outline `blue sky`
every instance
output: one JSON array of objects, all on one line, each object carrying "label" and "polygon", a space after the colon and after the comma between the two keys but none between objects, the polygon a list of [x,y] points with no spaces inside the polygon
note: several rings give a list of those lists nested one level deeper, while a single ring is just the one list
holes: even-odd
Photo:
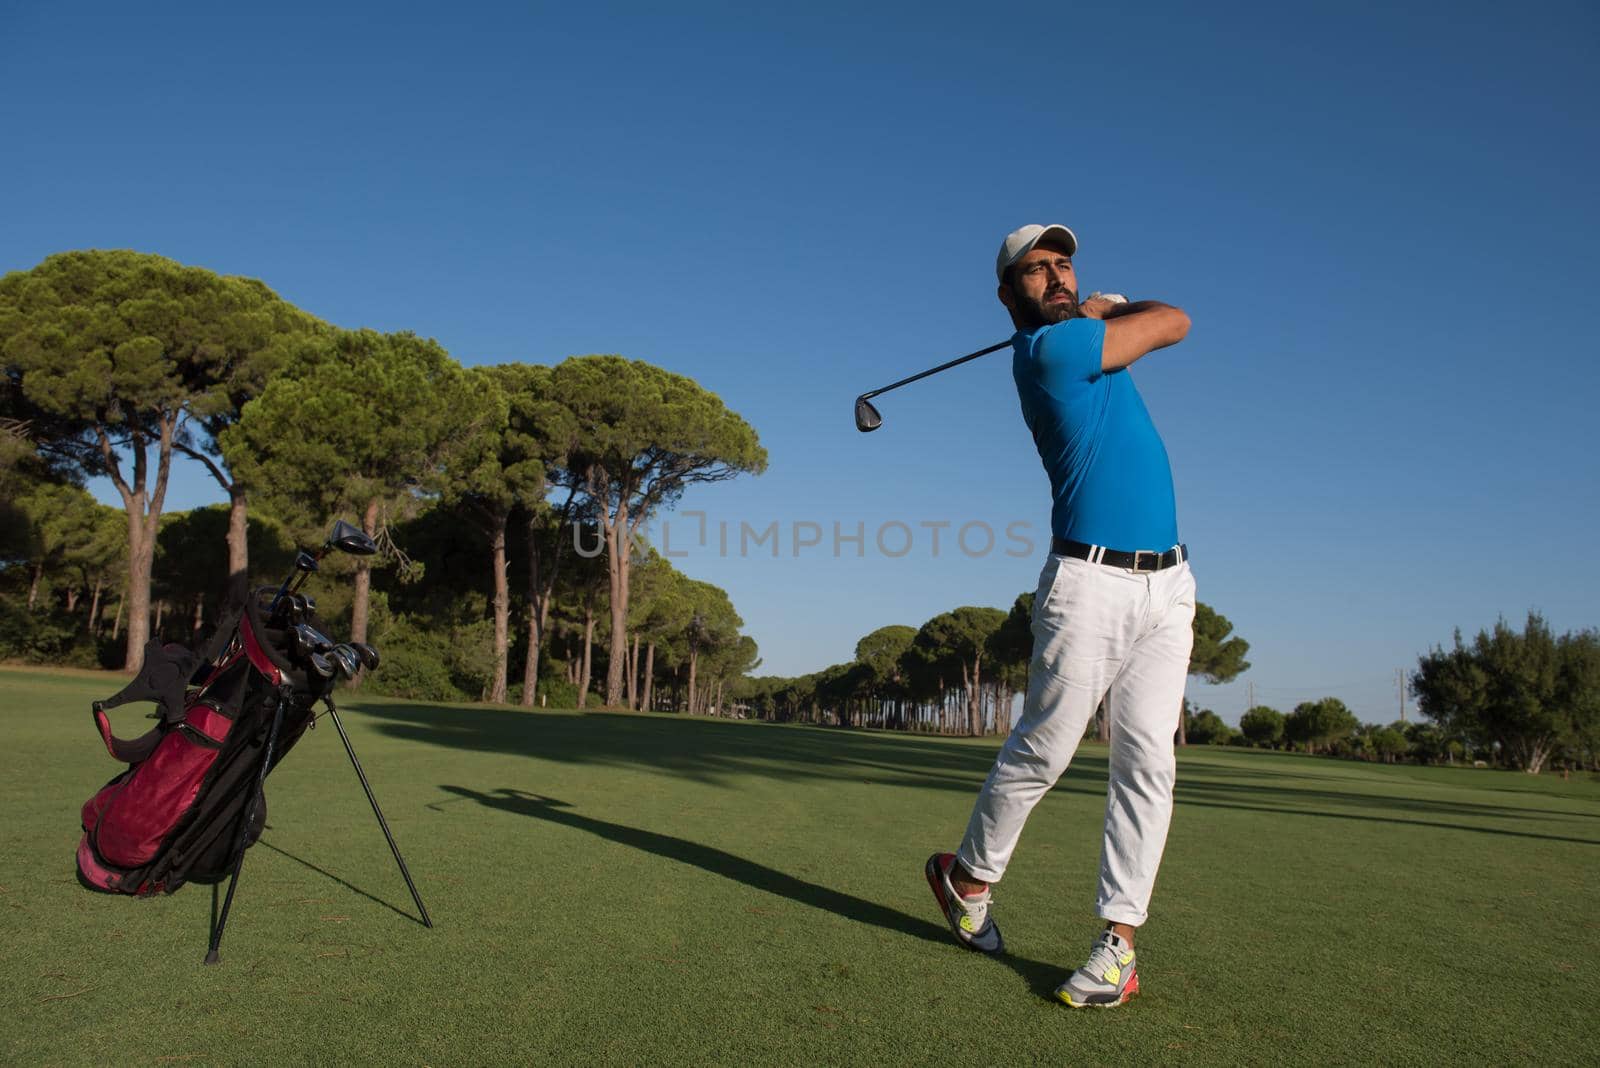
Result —
[{"label": "blue sky", "polygon": [[[1248,692],[1278,707],[1333,693],[1371,722],[1394,718],[1396,670],[1451,634],[1540,609],[1560,631],[1600,623],[1594,550],[1600,465],[1591,442],[1600,387],[1594,326],[1600,19],[1592,5],[1175,5],[1124,15],[1105,5],[813,5],[777,13],[732,5],[313,8],[249,17],[165,5],[159,12],[0,3],[0,270],[22,269],[66,248],[129,247],[263,280],[289,300],[337,324],[430,334],[467,364],[616,351],[694,377],[755,425],[772,458],[766,475],[694,491],[682,505],[708,514],[708,546],[681,541],[698,520],[668,515],[680,569],[728,588],[773,673],[796,674],[849,658],[862,633],[969,603],[1004,607],[1035,582],[1048,522],[1048,487],[1020,418],[1005,356],[991,357],[883,398],[884,429],[864,437],[849,422],[853,395],[1008,336],[991,269],[999,238],[1022,222],[1064,222],[1078,231],[1080,284],[1175,302],[1193,316],[1190,339],[1133,371],[1173,457],[1182,537],[1191,545],[1201,595],[1252,641],[1252,671],[1227,688],[1191,684],[1191,696],[1236,722]],[[949,544],[964,523],[1030,530],[1035,552],[967,555]],[[781,556],[737,553],[738,523],[782,525]],[[191,466],[176,479],[170,508],[218,500],[215,487]],[[819,523],[823,544],[794,551],[794,522]],[[832,523],[868,538],[833,555]],[[717,523],[735,532],[728,556],[718,554]]]}]

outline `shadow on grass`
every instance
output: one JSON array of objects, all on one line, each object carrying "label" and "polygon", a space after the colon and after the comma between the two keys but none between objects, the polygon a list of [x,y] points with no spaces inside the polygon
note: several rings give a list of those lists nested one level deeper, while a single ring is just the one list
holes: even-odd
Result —
[{"label": "shadow on grass", "polygon": [[[1197,775],[1180,776],[1177,786],[1178,793],[1196,792],[1254,800],[1265,800],[1270,797],[1306,804],[1377,808],[1408,813],[1462,817],[1478,817],[1509,820],[1556,820],[1585,821],[1600,818],[1600,814],[1459,801],[1416,798],[1356,790],[1346,791],[1307,788],[1285,785],[1262,785],[1208,778]],[[1419,822],[1397,818],[1393,822]],[[1460,829],[1475,829],[1453,825]]]},{"label": "shadow on grass", "polygon": [[335,874],[326,870],[315,864],[274,845],[263,838],[257,841],[256,845],[271,851],[321,875],[354,893],[376,904],[380,905],[421,926],[425,926],[419,917],[408,913],[396,906],[365,891]]},{"label": "shadow on grass", "polygon": [[[1208,787],[1216,784],[1185,784],[1180,781],[1176,791],[1177,805],[1267,813],[1273,815],[1336,819],[1388,824],[1567,843],[1600,846],[1600,840],[1466,824],[1335,811],[1288,808],[1267,804],[1251,804],[1230,798],[1204,798]],[[1350,801],[1359,801],[1360,797],[1351,797]],[[1502,812],[1495,818],[1506,818]],[[1281,793],[1294,793],[1294,791],[1275,791]]]},{"label": "shadow on grass", "polygon": [[537,715],[501,709],[441,708],[419,705],[362,702],[357,711],[380,720],[376,729],[390,737],[469,751],[520,754],[560,763],[643,767],[721,786],[727,777],[754,774],[785,780],[824,779],[859,781],[881,771],[900,776],[909,784],[975,791],[987,774],[1001,739],[975,745],[872,732],[830,728],[742,723],[693,717],[599,714],[569,716]]},{"label": "shadow on grass", "polygon": [[[952,790],[975,797],[1001,740],[976,745],[951,739],[830,728],[743,723],[688,717],[608,714],[543,716],[496,708],[449,708],[376,702],[359,705],[359,711],[378,720],[377,730],[398,739],[464,750],[522,755],[563,764],[643,768],[725,788],[748,774],[780,781],[824,780]],[[1180,770],[1177,802],[1294,816],[1339,818],[1597,845],[1592,839],[1473,824],[1464,820],[1591,820],[1589,813],[1373,793],[1372,778],[1329,775],[1305,756],[1306,770],[1232,766],[1198,761]],[[1092,797],[1103,804],[1108,766],[1103,746],[1081,750],[1053,791]],[[1330,784],[1324,787],[1295,784],[1309,779]],[[1349,792],[1334,788],[1334,782],[1348,782]]]},{"label": "shadow on grass", "polygon": [[[953,937],[945,927],[847,893],[809,881],[720,849],[673,836],[580,815],[567,802],[507,787],[487,794],[460,786],[440,785],[440,789],[463,800],[471,800],[489,808],[539,819],[589,833],[603,839],[690,866],[761,891],[846,918],[950,949]],[[993,959],[1015,971],[1037,996],[1050,999],[1064,972],[1058,967],[1006,954]]]}]

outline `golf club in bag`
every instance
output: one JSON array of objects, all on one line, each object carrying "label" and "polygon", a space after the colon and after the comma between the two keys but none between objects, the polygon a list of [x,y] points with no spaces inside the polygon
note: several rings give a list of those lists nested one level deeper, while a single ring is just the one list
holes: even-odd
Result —
[{"label": "golf club in bag", "polygon": [[[331,692],[339,678],[378,668],[379,653],[365,643],[336,643],[326,637],[313,600],[298,591],[331,549],[365,557],[377,551],[371,537],[340,519],[317,553],[301,552],[281,586],[256,589],[228,614],[203,652],[151,640],[139,675],[114,697],[92,703],[94,722],[111,756],[130,766],[84,803],[77,866],[81,882],[95,890],[143,896],[173,892],[189,881],[216,883],[231,875],[224,902],[212,930],[206,963],[215,963],[247,848],[257,840],[265,824],[264,778],[317,719],[313,706],[320,700],[333,722],[425,925],[432,923],[338,715]],[[138,739],[124,740],[113,736],[106,709],[137,700],[156,702],[158,725]]]}]

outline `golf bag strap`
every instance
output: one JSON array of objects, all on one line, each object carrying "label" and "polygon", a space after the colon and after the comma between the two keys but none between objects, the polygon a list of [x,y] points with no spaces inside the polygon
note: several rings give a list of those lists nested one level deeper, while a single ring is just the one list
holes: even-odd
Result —
[{"label": "golf bag strap", "polygon": [[111,697],[96,703],[100,708],[110,708],[135,701],[148,700],[159,704],[162,718],[170,725],[182,722],[185,712],[185,697],[189,680],[200,665],[200,659],[193,651],[181,645],[164,643],[159,637],[146,644],[140,671],[124,688]]},{"label": "golf bag strap", "polygon": [[128,764],[140,763],[150,757],[166,732],[165,723],[159,724],[138,738],[130,741],[113,736],[109,720],[104,711],[104,702],[96,701],[92,705],[93,717],[98,731],[108,751],[113,758]]},{"label": "golf bag strap", "polygon": [[261,610],[261,600],[272,596],[275,591],[270,587],[261,587],[245,602],[240,631],[246,653],[252,664],[274,686],[281,686],[293,666],[283,654],[274,648],[272,642],[267,637],[267,624]]},{"label": "golf bag strap", "polygon": [[[225,610],[211,638],[199,654],[201,668],[216,664],[224,654],[233,638],[243,611],[243,604],[230,604]],[[191,677],[191,682],[197,681]]]}]

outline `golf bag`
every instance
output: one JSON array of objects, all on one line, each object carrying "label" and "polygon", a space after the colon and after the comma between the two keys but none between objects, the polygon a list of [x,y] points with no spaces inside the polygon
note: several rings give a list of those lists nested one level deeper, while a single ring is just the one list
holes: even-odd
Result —
[{"label": "golf bag", "polygon": [[[247,848],[258,839],[265,825],[265,778],[316,719],[312,706],[320,700],[332,722],[426,927],[433,926],[335,707],[332,690],[338,678],[352,679],[379,666],[379,651],[362,642],[336,643],[326,636],[312,599],[297,592],[328,551],[370,557],[378,548],[366,533],[340,519],[318,552],[299,552],[293,570],[279,587],[254,590],[225,620],[203,653],[153,640],[147,645],[142,672],[120,692],[92,706],[96,726],[110,755],[130,766],[84,803],[81,818],[84,833],[76,853],[79,878],[92,889],[135,895],[173,892],[190,880],[217,882],[229,875],[228,890],[213,923],[206,963],[216,963]],[[114,737],[105,710],[138,699],[158,704],[157,727],[132,742]]]},{"label": "golf bag", "polygon": [[[248,805],[243,845],[254,844],[265,822],[265,793],[250,806],[265,761],[269,772],[313,722],[313,702],[327,695],[334,681],[296,667],[288,655],[285,631],[270,626],[262,607],[275,591],[268,586],[246,597],[243,608],[221,626],[204,654],[154,640],[147,646],[142,672],[116,696],[93,704],[94,721],[110,755],[130,766],[84,803],[77,866],[81,881],[95,890],[140,895],[174,892],[188,881],[219,881],[233,867],[240,823]],[[114,736],[105,710],[134,700],[154,700],[159,707],[157,726],[131,742]],[[281,717],[273,738],[274,717]]]}]

